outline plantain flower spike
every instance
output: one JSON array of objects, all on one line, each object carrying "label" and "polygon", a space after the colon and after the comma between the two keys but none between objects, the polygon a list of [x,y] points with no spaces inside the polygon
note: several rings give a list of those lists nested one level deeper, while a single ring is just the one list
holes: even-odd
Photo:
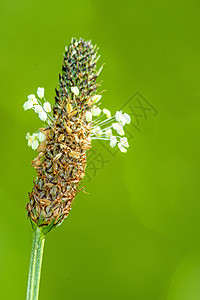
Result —
[{"label": "plantain flower spike", "polygon": [[[28,96],[28,101],[23,104],[24,110],[33,109],[44,123],[44,125],[38,132],[31,135],[27,133],[26,138],[30,147],[38,153],[37,157],[32,161],[32,166],[36,169],[37,175],[33,188],[29,196],[29,202],[26,207],[32,225],[42,227],[46,233],[52,228],[61,224],[68,215],[75,197],[80,190],[80,184],[84,178],[86,166],[86,153],[91,147],[91,141],[96,139],[107,140],[112,148],[118,144],[119,150],[123,153],[127,152],[128,142],[124,136],[123,126],[131,122],[130,116],[119,111],[112,117],[109,110],[99,108],[101,95],[97,95],[97,88],[100,84],[96,82],[102,67],[97,71],[96,64],[99,58],[97,54],[98,49],[89,42],[79,39],[72,39],[70,45],[65,50],[62,68],[62,72],[59,76],[59,84],[56,92],[55,103],[53,107],[45,98],[45,90],[41,86],[37,91],[37,96],[32,94]],[[112,129],[120,135],[113,135]]]}]

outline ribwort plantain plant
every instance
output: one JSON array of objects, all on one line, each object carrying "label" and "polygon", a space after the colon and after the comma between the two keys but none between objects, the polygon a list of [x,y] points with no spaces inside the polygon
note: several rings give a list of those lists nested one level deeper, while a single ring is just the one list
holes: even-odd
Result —
[{"label": "ribwort plantain plant", "polygon": [[37,157],[32,161],[32,165],[35,169],[37,174],[29,199],[26,209],[33,228],[33,240],[29,272],[27,292],[27,300],[37,300],[39,293],[39,286],[42,260],[45,236],[51,229],[56,227],[61,224],[68,215],[71,209],[73,200],[77,193],[81,190],[80,185],[84,177],[87,162],[86,157],[86,153],[91,147],[92,140],[99,139],[108,141],[111,147],[118,145],[120,151],[125,153],[129,145],[126,137],[124,137],[124,125],[131,122],[130,116],[122,111],[117,111],[113,117],[109,110],[100,108],[101,93],[97,94],[97,88],[101,84],[96,82],[103,67],[97,69],[96,64],[100,56],[97,55],[98,49],[89,42],[79,39],[72,39],[70,44],[65,50],[62,68],[62,72],[59,76],[59,84],[56,90],[55,103],[53,107],[45,98],[44,92],[44,88],[38,88],[37,95],[31,94],[23,106],[25,110],[33,109],[44,123],[38,132],[31,134],[27,133],[26,137],[29,147],[38,152]]}]

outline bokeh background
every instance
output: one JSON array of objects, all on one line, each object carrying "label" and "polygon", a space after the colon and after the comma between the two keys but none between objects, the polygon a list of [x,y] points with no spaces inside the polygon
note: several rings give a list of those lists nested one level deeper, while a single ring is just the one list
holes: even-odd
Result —
[{"label": "bokeh background", "polygon": [[[0,55],[1,75],[1,115],[0,120],[1,128],[0,231],[0,300],[25,299],[28,269],[32,238],[32,229],[26,217],[25,207],[35,174],[30,162],[37,154],[27,146],[25,135],[27,131],[35,132],[42,124],[33,111],[24,112],[22,106],[29,94],[36,92],[38,86],[44,86],[49,101],[53,103],[58,77],[61,67],[64,48],[73,37],[88,39],[100,47],[101,58],[99,65],[106,63],[100,77],[103,89],[107,90],[103,97],[103,105],[113,112],[125,105],[124,112],[135,112],[136,116],[132,116],[134,126],[126,126],[131,136],[129,152],[112,156],[101,144],[95,143],[93,148],[108,161],[103,164],[93,156],[93,163],[88,166],[91,178],[86,178],[84,184],[89,195],[80,193],[67,220],[58,228],[50,233],[46,240],[40,294],[40,300],[68,299],[141,300],[200,300],[200,217],[199,178],[200,162],[199,155],[200,137],[199,111],[200,107],[200,48],[199,31],[200,6],[198,0],[139,1],[107,1],[83,0],[69,1],[65,0],[49,1],[0,1],[0,23],[1,51]],[[143,112],[137,103],[153,108]],[[94,163],[98,170],[94,172]]]}]

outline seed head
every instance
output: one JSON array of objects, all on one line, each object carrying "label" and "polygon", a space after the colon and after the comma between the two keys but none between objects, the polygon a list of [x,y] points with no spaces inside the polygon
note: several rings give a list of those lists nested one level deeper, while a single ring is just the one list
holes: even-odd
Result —
[{"label": "seed head", "polygon": [[[45,126],[31,136],[28,132],[26,136],[30,147],[38,152],[38,156],[32,161],[32,166],[36,169],[37,175],[33,188],[29,196],[29,202],[26,207],[28,214],[33,224],[47,229],[47,231],[60,224],[67,216],[71,209],[72,203],[80,188],[80,184],[85,175],[86,161],[86,151],[90,149],[92,139],[102,139],[110,141],[110,146],[115,147],[117,143],[120,151],[125,153],[127,151],[125,147],[129,146],[126,138],[121,138],[124,133],[123,126],[130,123],[130,116],[121,112],[117,112],[112,118],[111,113],[108,109],[99,109],[99,102],[102,96],[96,94],[97,87],[101,84],[96,81],[102,69],[97,70],[96,65],[98,59],[96,46],[81,39],[72,39],[71,44],[65,50],[62,68],[62,72],[59,76],[59,84],[56,90],[55,103],[52,109],[50,102],[45,99],[44,92],[44,88],[38,88],[37,92],[38,100],[34,94],[28,95],[28,100],[24,105],[24,110],[33,109],[38,115],[41,120],[45,122]],[[121,136],[112,136],[112,128]],[[112,121],[117,122],[105,127]]]}]

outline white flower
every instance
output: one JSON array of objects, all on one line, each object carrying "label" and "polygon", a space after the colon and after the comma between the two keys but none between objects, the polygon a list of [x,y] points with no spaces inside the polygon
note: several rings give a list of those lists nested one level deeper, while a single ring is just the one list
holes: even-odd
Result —
[{"label": "white flower", "polygon": [[32,101],[34,105],[37,104],[38,104],[38,102],[34,94],[32,94],[28,96],[28,100]]},{"label": "white flower", "polygon": [[32,145],[31,146],[33,150],[36,150],[38,148],[39,144],[38,140],[33,140]]},{"label": "white flower", "polygon": [[116,146],[115,145],[117,144],[117,138],[115,136],[111,136],[110,141],[110,145],[112,148]]},{"label": "white flower", "polygon": [[92,128],[92,133],[96,135],[97,136],[101,136],[102,134],[101,128],[98,126],[96,126],[93,130]]},{"label": "white flower", "polygon": [[115,129],[119,135],[123,136],[124,134],[123,126],[121,124],[117,123],[113,123],[112,125],[113,129]]},{"label": "white flower", "polygon": [[131,118],[129,114],[125,113],[123,115],[124,119],[125,117],[126,123],[126,124],[130,124],[131,122]]},{"label": "white flower", "polygon": [[86,119],[87,122],[91,122],[92,120],[92,112],[88,111],[87,111],[85,115]]},{"label": "white flower", "polygon": [[115,115],[115,117],[116,121],[120,123],[124,126],[126,123],[126,118],[123,116],[122,111],[117,111]]},{"label": "white flower", "polygon": [[94,106],[91,110],[93,116],[99,116],[101,113],[101,109],[98,107]]},{"label": "white flower", "polygon": [[112,130],[111,129],[107,129],[105,132],[105,134],[109,139],[112,135]]},{"label": "white flower", "polygon": [[120,139],[120,141],[121,145],[127,148],[129,147],[128,141],[126,137],[124,137]]},{"label": "white flower", "polygon": [[29,109],[32,109],[33,107],[33,101],[29,100],[25,102],[23,106],[23,107],[25,111]]},{"label": "white flower", "polygon": [[103,112],[107,117],[108,118],[112,117],[111,116],[111,114],[109,110],[105,108],[104,107]]},{"label": "white flower", "polygon": [[42,121],[46,121],[47,119],[47,115],[45,111],[44,110],[40,112],[39,113],[39,117]]},{"label": "white flower", "polygon": [[102,96],[100,95],[96,95],[92,97],[93,104],[94,103],[95,103],[99,102]]},{"label": "white flower", "polygon": [[47,100],[43,105],[44,109],[47,113],[51,112],[51,105]]},{"label": "white flower", "polygon": [[41,99],[44,97],[44,88],[42,87],[38,87],[37,92],[38,97]]},{"label": "white flower", "polygon": [[77,96],[79,95],[79,90],[77,86],[73,87],[71,87],[71,91]]},{"label": "white flower", "polygon": [[119,141],[118,146],[119,148],[122,153],[126,153],[127,151],[128,150],[124,148],[120,142]]},{"label": "white flower", "polygon": [[44,141],[46,138],[45,134],[44,134],[41,132],[39,132],[38,135],[38,139],[40,142],[44,142]]}]

